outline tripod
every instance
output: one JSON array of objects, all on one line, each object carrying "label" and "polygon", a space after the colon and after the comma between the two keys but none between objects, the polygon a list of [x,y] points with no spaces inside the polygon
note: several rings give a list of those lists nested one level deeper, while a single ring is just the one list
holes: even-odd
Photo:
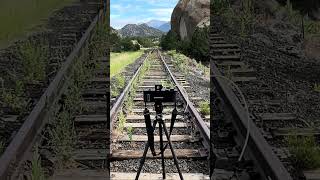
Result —
[{"label": "tripod", "polygon": [[[161,101],[155,101],[155,104],[156,118],[154,121],[152,126],[151,127],[151,122],[150,113],[145,103],[145,106],[144,114],[147,131],[148,137],[148,141],[145,146],[143,157],[141,159],[140,164],[135,180],[138,180],[143,166],[145,162],[146,157],[149,147],[154,157],[156,155],[154,147],[154,138],[153,134],[156,127],[157,123],[159,124],[160,148],[160,151],[162,163],[162,173],[163,179],[166,179],[165,165],[164,158],[164,153],[165,149],[163,143],[163,130],[165,134],[169,144],[172,155],[174,159],[174,163],[178,171],[181,180],[183,180],[183,177],[179,167],[177,158],[174,151],[167,128],[164,121],[162,117],[163,106]],[[177,112],[176,109],[176,105],[175,103],[175,108],[172,115],[171,124],[170,134],[171,134],[175,118],[176,118],[176,113],[175,115],[173,114]]]}]

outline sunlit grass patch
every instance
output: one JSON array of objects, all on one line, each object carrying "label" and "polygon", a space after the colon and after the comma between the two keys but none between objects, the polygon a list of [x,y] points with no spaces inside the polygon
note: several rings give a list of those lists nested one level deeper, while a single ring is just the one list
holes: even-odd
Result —
[{"label": "sunlit grass patch", "polygon": [[140,51],[130,52],[115,53],[111,53],[111,57],[110,70],[111,77],[112,77],[117,74],[121,72],[126,66],[132,63],[143,54],[143,51],[141,49]]}]

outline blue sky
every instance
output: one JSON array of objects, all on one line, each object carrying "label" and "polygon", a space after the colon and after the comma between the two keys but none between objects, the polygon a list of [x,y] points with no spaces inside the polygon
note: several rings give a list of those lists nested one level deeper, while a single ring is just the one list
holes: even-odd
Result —
[{"label": "blue sky", "polygon": [[155,19],[157,20],[170,21],[172,12],[174,8],[178,2],[178,0],[111,0],[111,16],[110,14],[111,22],[111,26],[117,29],[121,28],[127,24],[134,24],[146,22]]}]

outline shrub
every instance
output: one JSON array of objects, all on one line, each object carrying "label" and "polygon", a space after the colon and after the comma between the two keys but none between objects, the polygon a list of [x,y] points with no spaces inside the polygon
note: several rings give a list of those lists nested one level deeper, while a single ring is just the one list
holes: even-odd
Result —
[{"label": "shrub", "polygon": [[177,44],[177,48],[176,48],[178,52],[180,52],[188,56],[190,56],[192,51],[192,49],[191,42],[187,40],[183,40],[185,41],[179,41]]},{"label": "shrub", "polygon": [[209,115],[210,113],[210,106],[209,102],[205,101],[204,101],[200,103],[200,110],[201,114],[205,116],[205,115]]},{"label": "shrub", "polygon": [[177,43],[179,40],[179,38],[177,34],[172,30],[170,30],[167,34],[162,36],[161,38],[160,45],[163,50],[171,50],[176,49],[177,45]]},{"label": "shrub", "polygon": [[200,61],[208,61],[209,59],[209,28],[207,27],[203,27],[205,28],[197,28],[194,33],[192,37],[191,44],[191,56]]},{"label": "shrub", "polygon": [[22,81],[16,80],[15,82],[15,86],[13,90],[7,90],[3,89],[2,95],[4,104],[10,108],[14,111],[18,113],[22,113],[26,110],[27,102],[24,91],[24,85]]},{"label": "shrub", "polygon": [[138,37],[136,38],[139,44],[145,48],[153,47],[154,45],[151,38],[145,37]]},{"label": "shrub", "polygon": [[230,5],[230,4],[228,0],[212,0],[211,3],[211,8],[213,11],[213,13],[218,15],[224,12]]},{"label": "shrub", "polygon": [[48,61],[47,62],[48,56],[48,46],[46,42],[40,42],[40,43],[29,40],[24,43],[21,44],[19,48],[22,60],[24,76],[24,80],[29,83],[32,83],[36,81],[44,81],[46,77],[46,68]]},{"label": "shrub", "polygon": [[293,162],[300,168],[307,169],[311,169],[320,167],[320,150],[318,145],[317,144],[314,136],[304,137],[300,137],[296,135],[293,135],[286,138],[289,148],[289,150],[293,157]]}]

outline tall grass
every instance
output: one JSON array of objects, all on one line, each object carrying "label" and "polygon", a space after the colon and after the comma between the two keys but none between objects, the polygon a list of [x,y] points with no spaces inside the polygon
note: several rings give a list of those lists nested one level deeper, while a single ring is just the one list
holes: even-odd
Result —
[{"label": "tall grass", "polygon": [[45,180],[45,177],[43,169],[41,163],[41,158],[38,152],[38,150],[37,148],[34,154],[34,156],[31,163],[32,163],[32,170],[31,179],[34,180]]},{"label": "tall grass", "polygon": [[22,36],[28,31],[36,25],[41,23],[42,19],[47,18],[53,10],[61,7],[66,4],[75,1],[73,0],[1,0],[0,3],[0,46],[5,44],[20,36]]},{"label": "tall grass", "polygon": [[143,54],[143,51],[141,50],[139,51],[131,52],[115,53],[111,53],[111,57],[110,70],[111,77],[112,77],[117,74],[121,72],[126,66],[132,63],[139,57]]},{"label": "tall grass", "polygon": [[120,93],[120,91],[123,87],[124,89],[125,83],[125,77],[119,74],[115,76],[114,77],[114,81],[112,81],[111,86],[111,96],[114,97],[118,96]]}]

